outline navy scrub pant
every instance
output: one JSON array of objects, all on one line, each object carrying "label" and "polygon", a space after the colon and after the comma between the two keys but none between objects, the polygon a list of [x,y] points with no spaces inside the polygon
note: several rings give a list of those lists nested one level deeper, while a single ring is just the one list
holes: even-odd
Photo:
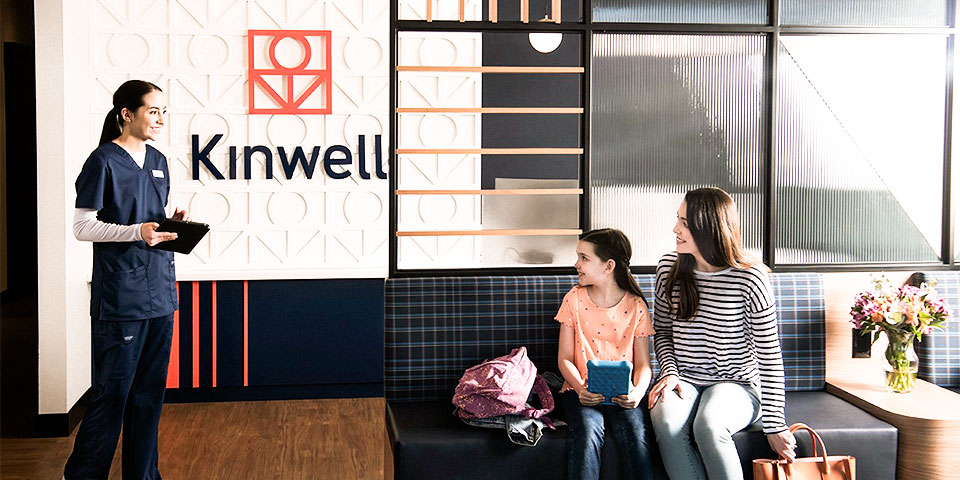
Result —
[{"label": "navy scrub pant", "polygon": [[158,465],[158,427],[165,390],[172,335],[173,319],[172,315],[137,321],[92,321],[92,328],[94,363],[94,387],[74,444],[74,449],[65,466],[64,476],[68,480],[107,479],[122,427],[123,433],[122,456],[122,479],[127,480],[160,480]]}]

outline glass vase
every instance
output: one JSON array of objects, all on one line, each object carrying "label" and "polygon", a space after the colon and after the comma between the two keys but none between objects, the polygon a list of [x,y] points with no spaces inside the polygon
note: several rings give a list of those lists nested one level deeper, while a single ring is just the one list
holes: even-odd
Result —
[{"label": "glass vase", "polygon": [[914,387],[919,361],[914,349],[914,334],[910,332],[892,331],[886,331],[888,345],[885,351],[885,361],[884,365],[886,386],[890,391],[898,393],[909,393]]}]

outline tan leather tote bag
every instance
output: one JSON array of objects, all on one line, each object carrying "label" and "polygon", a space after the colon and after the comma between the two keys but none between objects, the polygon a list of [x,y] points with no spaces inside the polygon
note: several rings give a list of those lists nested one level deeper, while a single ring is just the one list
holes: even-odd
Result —
[{"label": "tan leather tote bag", "polygon": [[814,449],[814,457],[796,458],[793,463],[789,463],[785,460],[753,459],[753,468],[754,480],[856,480],[856,462],[853,456],[846,455],[828,456],[822,438],[810,427],[802,423],[797,423],[790,426],[789,430],[794,433],[799,430],[805,430],[810,434]]}]

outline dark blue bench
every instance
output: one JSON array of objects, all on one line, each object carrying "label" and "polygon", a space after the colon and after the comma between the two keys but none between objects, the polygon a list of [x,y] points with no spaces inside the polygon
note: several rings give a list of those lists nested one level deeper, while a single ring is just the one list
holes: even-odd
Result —
[{"label": "dark blue bench", "polygon": [[[558,325],[553,319],[563,296],[576,282],[575,276],[520,276],[516,277],[455,277],[387,279],[385,291],[385,368],[386,424],[393,471],[396,479],[465,478],[502,480],[508,478],[565,478],[565,429],[547,432],[536,447],[519,447],[509,442],[504,432],[468,427],[452,414],[451,394],[464,370],[486,359],[498,357],[523,344],[540,370],[556,371]],[[817,274],[774,274],[772,280],[778,304],[787,393],[786,416],[788,422],[804,421],[820,432],[832,454],[851,454],[858,458],[859,478],[893,479],[896,471],[897,429],[825,391],[825,328],[822,277]],[[758,426],[734,435],[748,479],[752,477],[751,459],[774,456]],[[612,438],[604,445],[602,478],[620,478],[620,467]],[[638,281],[649,302],[653,295],[653,275],[638,275]],[[801,437],[801,455],[811,455],[809,444]]]}]

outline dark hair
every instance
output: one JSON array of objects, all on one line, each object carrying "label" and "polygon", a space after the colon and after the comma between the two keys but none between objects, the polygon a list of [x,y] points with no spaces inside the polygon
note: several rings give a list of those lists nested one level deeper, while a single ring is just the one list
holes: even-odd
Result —
[{"label": "dark hair", "polygon": [[604,262],[611,259],[615,261],[614,278],[620,288],[640,298],[646,306],[647,303],[635,279],[630,272],[629,262],[632,255],[632,249],[629,241],[624,233],[616,229],[605,228],[588,231],[580,235],[579,240],[591,243],[594,247],[595,254]]},{"label": "dark hair", "polygon": [[139,80],[130,80],[125,82],[117,89],[113,95],[113,107],[107,114],[105,118],[99,143],[101,145],[112,141],[120,136],[122,132],[122,119],[120,115],[123,108],[126,108],[132,112],[144,105],[143,101],[143,97],[147,94],[153,91],[162,91],[158,86],[150,82]]},{"label": "dark hair", "polygon": [[924,272],[913,272],[903,284],[913,286],[918,288],[925,283],[929,283],[927,276]]},{"label": "dark hair", "polygon": [[[719,267],[749,268],[759,263],[749,256],[743,248],[738,212],[734,201],[726,192],[718,188],[707,187],[688,191],[685,196],[687,224],[697,248],[704,260],[711,265]],[[676,307],[677,319],[689,319],[695,314],[699,306],[699,300],[694,272],[696,261],[692,254],[678,254],[678,258],[671,269],[665,282],[666,297],[670,304],[671,314]],[[679,301],[675,306],[671,295],[676,285],[679,290]]]}]

